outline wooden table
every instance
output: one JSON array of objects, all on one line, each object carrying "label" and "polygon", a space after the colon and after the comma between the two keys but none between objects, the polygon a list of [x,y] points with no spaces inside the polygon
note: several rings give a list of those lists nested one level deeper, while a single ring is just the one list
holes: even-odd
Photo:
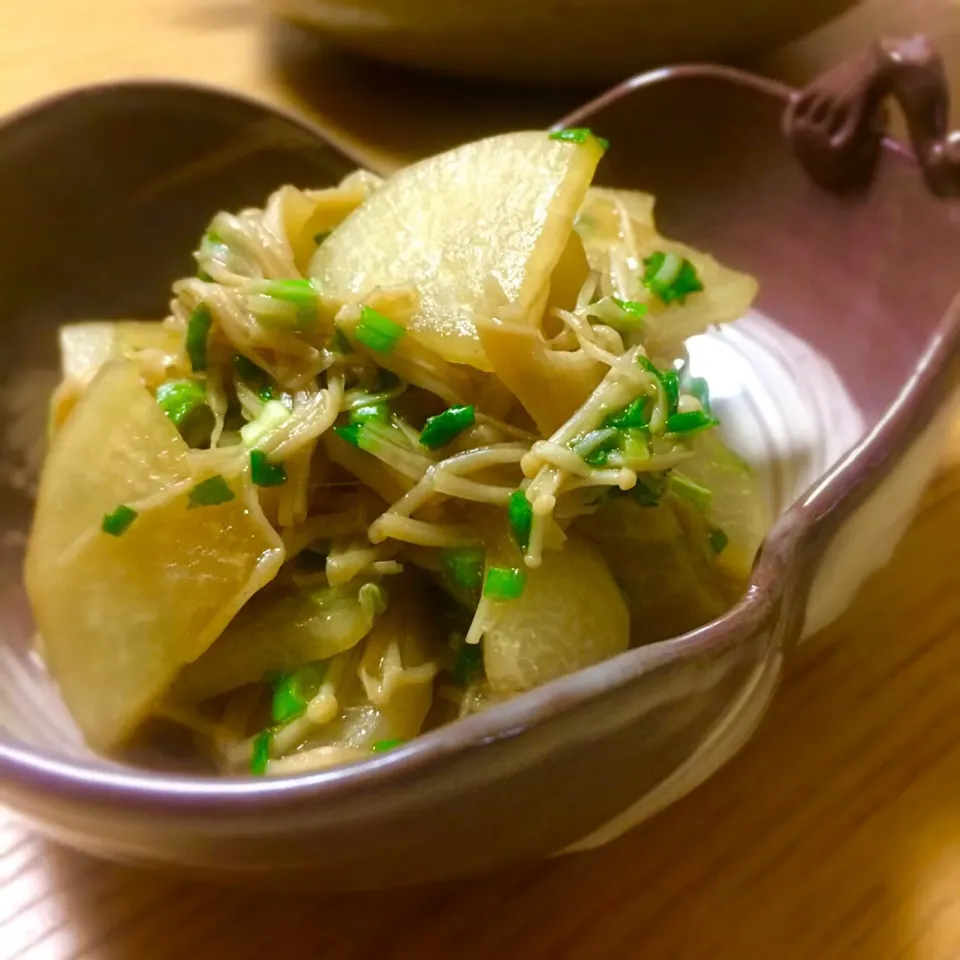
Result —
[{"label": "wooden table", "polygon": [[[716,778],[658,818],[605,848],[468,883],[373,895],[316,898],[224,891],[98,862],[43,841],[0,811],[0,958],[214,958],[510,957],[642,958],[646,960],[953,960],[960,956],[960,595],[960,434],[957,430],[918,518],[890,566],[872,581],[842,620],[807,645],[755,742]],[[505,115],[498,94],[458,87],[442,92],[435,83],[371,65],[352,63],[288,30],[263,31],[254,8],[242,0],[38,0],[26,5],[0,2],[0,112],[69,85],[123,75],[175,75],[217,82],[302,109],[376,158],[397,163],[466,137],[521,124],[545,125],[575,100],[570,95],[521,94]],[[798,81],[880,32],[904,33],[921,27],[940,36],[957,85],[960,81],[960,16],[952,0],[870,0],[855,15],[770,59],[767,68]]]}]

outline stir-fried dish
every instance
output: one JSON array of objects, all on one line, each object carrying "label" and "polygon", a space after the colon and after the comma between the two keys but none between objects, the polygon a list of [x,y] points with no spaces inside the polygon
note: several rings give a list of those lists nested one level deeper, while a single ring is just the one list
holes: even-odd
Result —
[{"label": "stir-fried dish", "polygon": [[402,170],[385,180],[361,170],[328,190],[282,187],[260,208],[216,215],[199,243],[196,275],[175,282],[170,316],[162,321],[89,322],[61,330],[63,379],[52,401],[50,438],[25,570],[42,653],[83,736],[94,749],[115,754],[161,724],[190,732],[205,763],[222,773],[285,774],[366,758],[573,671],[704,624],[738,600],[769,522],[750,471],[720,441],[707,383],[688,370],[684,340],[745,313],[757,289],[754,280],[656,232],[651,196],[589,186],[608,144],[586,130],[516,133],[475,142]]}]

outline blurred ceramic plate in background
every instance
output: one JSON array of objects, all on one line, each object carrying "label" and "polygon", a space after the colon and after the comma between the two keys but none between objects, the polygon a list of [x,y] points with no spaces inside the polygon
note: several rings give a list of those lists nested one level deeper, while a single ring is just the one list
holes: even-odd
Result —
[{"label": "blurred ceramic plate in background", "polygon": [[484,0],[471,3],[460,0],[260,0],[272,13],[311,27],[345,47],[378,59],[454,76],[548,84],[607,83],[664,63],[737,60],[777,47],[812,30],[856,4],[857,0],[592,0]]}]

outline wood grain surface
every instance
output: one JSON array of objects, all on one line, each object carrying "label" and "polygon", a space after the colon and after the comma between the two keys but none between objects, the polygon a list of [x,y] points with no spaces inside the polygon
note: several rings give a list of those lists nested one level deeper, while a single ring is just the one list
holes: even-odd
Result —
[{"label": "wood grain surface", "polygon": [[[309,889],[267,894],[206,887],[96,861],[47,843],[0,810],[0,960],[19,958],[300,958],[640,958],[650,960],[954,960],[960,955],[960,449],[959,427],[914,525],[889,567],[871,581],[842,620],[806,645],[754,743],[712,781],[653,821],[603,849],[456,885],[359,896],[311,897]],[[340,57],[298,32],[261,23],[254,6],[240,0],[1,0],[0,5],[0,111],[7,111],[68,85],[126,75],[175,75],[221,83],[304,111],[373,158],[398,163],[469,136],[522,124],[545,125],[578,99],[574,94],[517,93],[452,86]],[[844,21],[770,58],[763,66],[798,81],[876,35],[924,28],[940,37],[956,85],[960,80],[960,29],[953,4],[937,0],[871,0]]]}]

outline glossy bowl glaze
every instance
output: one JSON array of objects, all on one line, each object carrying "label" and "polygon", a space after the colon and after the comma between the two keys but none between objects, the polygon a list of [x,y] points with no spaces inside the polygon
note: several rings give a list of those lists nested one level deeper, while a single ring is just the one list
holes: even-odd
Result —
[{"label": "glossy bowl glaze", "polygon": [[857,0],[674,0],[525,0],[484,0],[470,4],[457,0],[260,0],[270,12],[310,27],[341,45],[368,56],[445,75],[537,84],[609,83],[661,64],[701,59],[730,61],[767,51],[807,33],[856,4]]},{"label": "glossy bowl glaze", "polygon": [[[309,128],[241,99],[180,85],[122,85],[65,95],[10,119],[0,135],[0,309],[7,338],[0,365],[4,405],[0,513],[0,799],[58,839],[98,855],[182,867],[207,876],[270,875],[282,881],[309,874],[311,889],[371,887],[458,876],[606,841],[699,784],[749,738],[769,702],[795,642],[839,614],[863,579],[891,553],[935,464],[960,374],[960,319],[953,303],[960,252],[960,210],[929,192],[908,152],[876,137],[874,114],[864,110],[852,137],[857,163],[859,189],[837,196],[814,184],[798,162],[783,123],[786,106],[798,151],[822,175],[831,165],[817,162],[819,100],[809,110],[782,85],[728,69],[705,66],[664,70],[632,80],[564,121],[589,125],[615,142],[598,180],[656,193],[659,228],[761,278],[761,294],[750,317],[692,343],[693,364],[711,378],[729,439],[756,467],[779,517],[758,559],[747,597],[724,617],[682,637],[637,649],[425,736],[363,764],[283,780],[226,780],[134,769],[93,756],[79,742],[29,644],[33,627],[19,580],[49,389],[56,378],[55,331],[58,322],[93,316],[161,316],[171,279],[191,269],[189,251],[213,211],[253,204],[286,180],[320,187],[355,164]],[[864,91],[876,93],[877,76],[866,77]]]}]

